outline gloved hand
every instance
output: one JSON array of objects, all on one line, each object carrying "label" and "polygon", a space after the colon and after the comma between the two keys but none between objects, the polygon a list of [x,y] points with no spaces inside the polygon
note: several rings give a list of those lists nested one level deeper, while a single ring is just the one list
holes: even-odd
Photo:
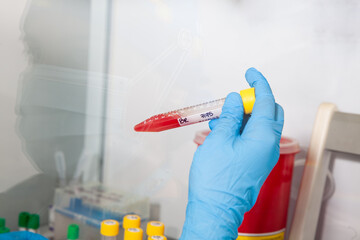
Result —
[{"label": "gloved hand", "polygon": [[261,187],[279,158],[279,145],[284,119],[283,107],[275,103],[274,97],[268,83],[261,73],[251,67],[246,73],[245,77],[250,86],[255,88],[256,99],[251,117],[246,124],[242,132],[240,132],[244,118],[241,96],[237,93],[230,93],[226,99],[219,119],[213,120],[209,123],[211,132],[196,152],[190,169],[188,202],[181,240],[220,239],[232,240],[237,238],[237,229],[240,225],[246,212],[250,210],[255,203]]},{"label": "gloved hand", "polygon": [[33,233],[26,231],[22,231],[18,232],[13,232],[2,234],[0,234],[0,240],[47,240],[46,238],[38,234]]}]

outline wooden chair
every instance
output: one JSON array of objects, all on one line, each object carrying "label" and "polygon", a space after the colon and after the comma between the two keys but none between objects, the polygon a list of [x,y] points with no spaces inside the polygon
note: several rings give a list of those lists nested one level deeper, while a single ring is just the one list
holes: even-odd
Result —
[{"label": "wooden chair", "polygon": [[326,176],[330,162],[330,156],[332,151],[355,154],[360,156],[360,115],[339,112],[334,104],[328,103],[322,103],[319,107],[314,125],[301,184],[289,236],[289,240],[315,240],[316,233],[320,212],[322,199],[326,181]]}]

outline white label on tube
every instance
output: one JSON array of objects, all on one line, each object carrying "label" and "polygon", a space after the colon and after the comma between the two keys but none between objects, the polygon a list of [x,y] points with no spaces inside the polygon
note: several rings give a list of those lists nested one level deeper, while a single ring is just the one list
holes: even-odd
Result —
[{"label": "white label on tube", "polygon": [[220,115],[222,110],[221,108],[217,108],[219,109],[215,109],[200,113],[184,117],[180,118],[178,118],[179,125],[182,126],[188,125],[196,123],[210,120],[214,119],[219,118]]}]

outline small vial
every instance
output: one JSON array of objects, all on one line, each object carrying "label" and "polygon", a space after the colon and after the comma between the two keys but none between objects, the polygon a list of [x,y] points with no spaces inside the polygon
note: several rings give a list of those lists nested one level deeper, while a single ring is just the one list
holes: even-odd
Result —
[{"label": "small vial", "polygon": [[153,236],[149,236],[148,239],[149,240],[167,240],[167,238],[165,236],[161,235],[157,235]]},{"label": "small vial", "polygon": [[10,229],[6,227],[6,220],[4,218],[0,218],[0,234],[5,233],[11,232],[10,231]]},{"label": "small vial", "polygon": [[117,240],[117,238],[119,231],[119,222],[115,220],[104,220],[103,222],[102,220],[100,232],[101,234],[101,240]]},{"label": "small vial", "polygon": [[124,236],[124,240],[142,240],[143,238],[143,230],[140,228],[127,228],[129,229],[125,229]]},{"label": "small vial", "polygon": [[27,226],[29,221],[30,215],[28,212],[21,212],[18,217],[18,230],[21,231],[25,231],[27,230]]},{"label": "small vial", "polygon": [[68,226],[68,230],[67,239],[70,240],[78,240],[79,238],[79,226],[76,224],[71,224]]},{"label": "small vial", "polygon": [[27,229],[29,232],[38,233],[38,231],[40,224],[40,218],[38,214],[32,214],[29,216],[29,220],[27,225]]},{"label": "small vial", "polygon": [[6,220],[4,218],[0,218],[0,229],[5,228],[6,224]]},{"label": "small vial", "polygon": [[163,236],[164,234],[165,227],[163,223],[159,221],[151,221],[147,223],[146,233],[149,237],[152,236]]},{"label": "small vial", "polygon": [[123,221],[123,227],[124,229],[133,228],[140,228],[141,223],[141,219],[138,215],[130,214],[132,215],[128,215],[124,216]]}]

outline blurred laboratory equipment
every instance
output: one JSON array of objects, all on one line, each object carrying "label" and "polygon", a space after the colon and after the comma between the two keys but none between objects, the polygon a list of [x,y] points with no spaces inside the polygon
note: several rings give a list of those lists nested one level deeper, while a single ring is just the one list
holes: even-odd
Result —
[{"label": "blurred laboratory equipment", "polygon": [[[140,226],[140,219],[146,221],[149,217],[150,211],[150,207],[148,198],[133,194],[114,191],[100,184],[88,184],[86,185],[82,185],[68,186],[64,188],[56,189],[54,201],[54,210],[55,214],[53,226],[55,239],[63,239],[67,236],[65,234],[69,224],[78,224],[81,230],[81,238],[92,240],[92,239],[96,240],[100,237],[98,233],[101,226],[102,221],[109,219],[122,223],[124,216],[129,215],[133,217],[125,218],[125,224],[129,225],[130,224],[136,223],[136,226]],[[137,217],[134,221],[133,219],[135,215],[130,213],[136,213]]]},{"label": "blurred laboratory equipment", "polygon": [[59,180],[58,186],[61,187],[65,187],[67,182],[66,179],[66,162],[64,154],[62,151],[56,151],[54,155],[55,162],[56,168],[58,175],[58,182]]},{"label": "blurred laboratory equipment", "polygon": [[[146,120],[138,124],[133,129],[138,132],[158,132],[175,128],[193,124],[219,118],[222,110],[222,107],[225,101],[225,97],[221,99],[212,101],[176,110],[165,113],[160,114],[153,116]],[[255,88],[248,88],[250,89],[241,90],[240,93],[243,101],[244,111],[245,114],[250,114],[252,110],[255,100]]]}]

